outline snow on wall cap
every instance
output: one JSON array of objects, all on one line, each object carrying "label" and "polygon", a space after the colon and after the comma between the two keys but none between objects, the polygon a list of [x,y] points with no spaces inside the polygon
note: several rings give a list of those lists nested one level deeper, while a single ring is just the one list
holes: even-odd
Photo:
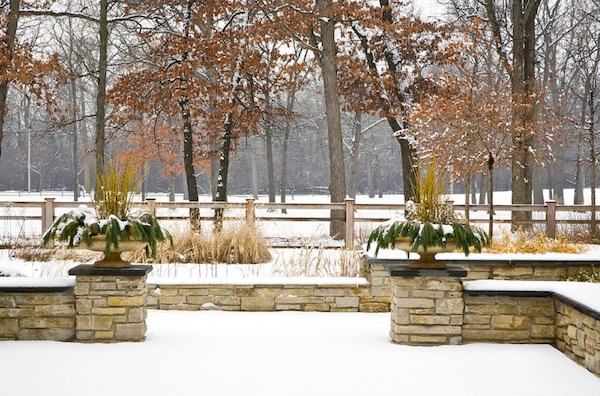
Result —
[{"label": "snow on wall cap", "polygon": [[596,312],[600,313],[600,284],[596,283],[579,282],[540,281],[482,280],[464,281],[464,290],[469,291],[478,291],[537,292],[548,292],[560,295],[587,307]]},{"label": "snow on wall cap", "polygon": [[146,283],[156,285],[250,285],[304,285],[347,286],[368,286],[369,282],[364,278],[340,277],[256,277],[234,278],[183,278],[161,277],[149,277]]},{"label": "snow on wall cap", "polygon": [[42,278],[20,277],[0,277],[0,288],[65,288],[74,287],[76,282],[75,278]]}]

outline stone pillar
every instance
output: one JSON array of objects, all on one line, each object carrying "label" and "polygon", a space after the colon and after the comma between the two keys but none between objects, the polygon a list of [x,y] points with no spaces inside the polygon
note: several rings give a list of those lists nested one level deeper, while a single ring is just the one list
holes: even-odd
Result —
[{"label": "stone pillar", "polygon": [[465,270],[458,268],[451,268],[436,270],[425,270],[413,269],[406,266],[389,267],[388,270],[392,276],[391,326],[390,337],[394,343],[413,345],[457,345],[462,343],[462,327],[464,306],[463,297],[463,287],[460,278],[468,275]]},{"label": "stone pillar", "polygon": [[76,275],[75,295],[76,321],[76,340],[82,342],[105,342],[144,341],[147,327],[145,322],[147,314],[146,307],[147,292],[146,283],[147,275],[153,268],[149,265],[135,265],[125,268],[100,268],[89,265],[80,265],[68,271],[70,275]]}]

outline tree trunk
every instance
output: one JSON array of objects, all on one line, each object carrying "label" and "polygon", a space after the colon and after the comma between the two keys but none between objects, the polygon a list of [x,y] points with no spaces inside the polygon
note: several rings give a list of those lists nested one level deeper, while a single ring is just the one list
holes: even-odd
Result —
[{"label": "tree trunk", "polygon": [[[183,125],[183,144],[184,168],[187,191],[187,197],[190,202],[198,202],[198,191],[194,165],[193,144],[193,133],[191,117],[188,98],[184,98],[179,102]],[[190,222],[193,229],[200,229],[199,214],[199,210],[193,207],[190,211]]]},{"label": "tree trunk", "polygon": [[534,165],[533,172],[533,178],[532,182],[533,190],[533,204],[544,204],[545,202],[543,191],[543,186],[542,177],[543,175],[542,168]]},{"label": "tree trunk", "polygon": [[[288,149],[292,120],[292,113],[294,108],[296,91],[293,90],[288,93],[287,108],[288,115],[286,118],[282,151],[282,161],[281,184],[280,192],[281,194],[281,202],[286,203],[287,178],[287,171]],[[282,209],[282,213],[287,213],[286,209]]]},{"label": "tree trunk", "polygon": [[92,160],[88,153],[88,150],[91,146],[90,136],[88,133],[88,125],[86,117],[86,107],[85,105],[86,95],[83,82],[80,78],[79,87],[79,99],[81,103],[80,112],[82,118],[80,135],[82,139],[83,152],[86,153],[83,157],[83,167],[84,185],[85,191],[89,194],[92,189],[91,171],[92,165]]},{"label": "tree trunk", "polygon": [[[273,121],[270,113],[272,110],[272,103],[271,98],[268,92],[265,92],[265,98],[267,111],[269,112],[265,118],[264,124],[264,128],[266,140],[267,171],[268,181],[268,192],[269,202],[275,202],[275,197],[276,193],[275,188],[274,160],[273,155],[272,127]],[[267,79],[267,84],[269,83]]]},{"label": "tree trunk", "polygon": [[479,204],[484,204],[488,203],[488,199],[489,179],[489,174],[487,175],[481,175],[481,183],[479,194],[480,192],[479,200]]},{"label": "tree trunk", "polygon": [[[583,194],[585,183],[585,178],[583,166],[584,162],[583,156],[584,150],[584,134],[583,130],[587,119],[587,107],[584,102],[581,107],[580,128],[579,128],[577,148],[576,169],[574,192],[574,205],[584,205],[584,194]],[[587,98],[589,94],[589,86],[584,83],[584,93],[583,97]]]},{"label": "tree trunk", "polygon": [[[316,55],[319,59],[323,79],[328,135],[328,141],[330,165],[330,183],[329,187],[331,203],[344,203],[346,195],[345,174],[341,124],[339,93],[338,89],[336,55],[337,51],[335,39],[335,21],[332,17],[328,19],[320,18],[320,27],[322,51]],[[345,239],[345,227],[344,222],[345,210],[331,210],[330,236],[339,239]],[[317,0],[317,5],[322,15],[326,15],[326,0]]]},{"label": "tree trunk", "polygon": [[465,203],[465,218],[468,222],[470,218],[470,208],[471,186],[471,177],[472,179],[471,173],[468,173],[465,179],[465,191],[464,195]]},{"label": "tree trunk", "polygon": [[[535,88],[535,19],[540,0],[534,0],[528,1],[524,4],[523,0],[513,0],[512,9],[513,28],[512,32],[513,42],[513,64],[511,84],[511,88],[513,111],[513,118],[515,125],[513,134],[512,181],[512,204],[530,204],[532,200],[532,176],[533,158],[531,152],[533,145],[533,139],[529,132],[533,126],[534,116],[534,107],[532,99]],[[512,229],[519,227],[531,228],[531,212],[512,212]]]},{"label": "tree trunk", "polygon": [[[251,176],[252,184],[252,194],[254,199],[258,199],[258,177],[257,154],[255,150],[252,150]],[[275,202],[274,196],[273,195],[273,200],[271,201],[271,197],[269,195],[269,202],[274,202]]]},{"label": "tree trunk", "polygon": [[77,115],[77,93],[76,80],[72,79],[70,83],[72,125],[72,152],[73,184],[73,200],[78,202],[79,194],[79,154],[78,145],[79,135]]},{"label": "tree trunk", "polygon": [[[406,202],[410,200],[414,201],[418,200],[417,183],[418,171],[416,149],[409,144],[408,140],[401,136],[397,135],[397,139],[400,145],[401,149],[403,180],[403,185],[405,201]],[[392,118],[387,118],[394,133],[404,129],[400,127],[396,119]]]},{"label": "tree trunk", "polygon": [[77,89],[76,67],[73,62],[73,48],[74,44],[73,33],[73,28],[70,20],[69,23],[69,40],[70,44],[69,49],[68,65],[69,69],[73,74],[73,77],[70,82],[70,99],[72,130],[71,140],[72,146],[73,194],[73,199],[76,203],[79,198],[79,152],[78,148],[79,138],[79,131]]},{"label": "tree trunk", "polygon": [[560,159],[556,163],[551,166],[552,171],[551,174],[551,178],[553,179],[553,183],[554,191],[553,198],[558,204],[562,205],[564,204],[565,172],[566,165],[564,160]]},{"label": "tree trunk", "polygon": [[176,186],[176,173],[172,172],[170,173],[169,174],[169,191],[168,196],[169,202],[175,202]]},{"label": "tree trunk", "polygon": [[367,156],[367,177],[368,197],[370,198],[374,198],[375,196],[375,189],[373,177],[373,159],[371,154],[369,153]]},{"label": "tree trunk", "polygon": [[493,193],[494,189],[494,180],[493,175],[494,163],[495,161],[493,157],[490,152],[487,163],[489,179],[489,193],[488,191],[489,199],[489,220],[488,235],[491,241],[493,237],[493,227],[494,205]]},{"label": "tree trunk", "polygon": [[[184,169],[187,189],[188,201],[193,202],[198,202],[198,190],[194,162],[194,144],[192,122],[189,99],[187,95],[188,87],[187,77],[182,72],[181,75],[183,95],[179,102],[183,126],[183,143]],[[191,15],[192,1],[188,0],[186,8],[184,35],[186,45],[189,39],[189,33],[191,22]],[[190,225],[193,230],[199,230],[201,227],[198,208],[190,208]],[[187,46],[182,54],[182,62],[187,61],[189,54]]]},{"label": "tree trunk", "polygon": [[[272,132],[270,124],[272,124],[268,120],[265,127],[266,143],[267,169],[268,177],[268,192],[269,202],[275,202],[275,197],[276,193],[275,188],[274,165],[273,151]],[[253,159],[256,155],[254,153]]]},{"label": "tree trunk", "polygon": [[588,104],[590,109],[589,126],[590,160],[590,179],[591,201],[591,234],[594,241],[598,234],[596,215],[596,174],[597,176],[596,162],[595,135],[595,110],[596,106],[595,101],[595,93],[594,89],[589,89],[589,102]]},{"label": "tree trunk", "polygon": [[106,140],[105,135],[106,111],[107,68],[108,30],[107,14],[108,12],[108,0],[100,0],[99,36],[100,40],[99,44],[98,77],[98,90],[96,100],[95,138],[95,165],[96,181],[100,180],[98,176],[104,174],[104,160]]},{"label": "tree trunk", "polygon": [[[217,186],[215,200],[217,202],[227,202],[227,191],[228,171],[230,159],[231,139],[232,139],[233,123],[232,116],[228,114],[224,127],[224,132],[221,147],[219,166],[219,175],[217,181]],[[215,227],[218,231],[222,229],[222,221],[224,214],[224,209],[219,208],[215,210]]]},{"label": "tree trunk", "polygon": [[356,197],[356,183],[360,144],[362,136],[362,111],[358,111],[355,113],[352,144],[351,148],[349,168],[349,190],[348,194],[350,198],[355,199]]},{"label": "tree trunk", "polygon": [[2,144],[4,136],[3,126],[6,113],[6,101],[8,93],[9,82],[7,78],[5,78],[7,71],[11,66],[16,37],[19,15],[19,10],[20,0],[10,0],[9,7],[7,28],[3,39],[3,46],[6,50],[6,54],[4,54],[4,59],[0,59],[0,158],[2,154]]},{"label": "tree trunk", "polygon": [[471,177],[470,185],[471,195],[471,203],[477,204],[476,185],[476,178],[472,176]]}]

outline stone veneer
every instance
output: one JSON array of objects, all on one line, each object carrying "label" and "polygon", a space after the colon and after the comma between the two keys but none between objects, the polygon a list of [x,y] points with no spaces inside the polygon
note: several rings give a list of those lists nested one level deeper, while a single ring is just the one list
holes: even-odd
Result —
[{"label": "stone veneer", "polygon": [[148,307],[157,309],[178,310],[214,310],[237,311],[309,311],[332,312],[387,312],[389,297],[380,298],[371,296],[368,282],[360,278],[353,278],[337,284],[323,284],[311,283],[290,281],[280,284],[262,284],[258,283],[242,284],[178,284],[162,283],[157,279],[148,285]]},{"label": "stone veneer", "polygon": [[147,291],[146,278],[152,267],[147,265],[136,265],[126,268],[97,268],[90,265],[80,265],[70,270],[69,275],[76,275],[76,285],[74,290],[76,301],[76,337],[77,341],[96,342],[141,341],[145,340],[147,311],[146,307]]},{"label": "stone veneer", "polygon": [[575,361],[579,363],[595,374],[600,376],[600,313],[588,312],[583,312],[558,298],[555,302],[556,316],[556,345],[558,349]]},{"label": "stone veneer", "polygon": [[456,268],[451,268],[443,270],[417,270],[406,267],[388,268],[392,276],[392,292],[390,337],[393,343],[412,345],[456,345],[462,343],[463,304],[463,289],[460,277],[466,275],[464,270]]},{"label": "stone veneer", "polygon": [[488,296],[467,293],[464,298],[465,303],[463,329],[462,335],[464,343],[478,342],[529,343],[533,344],[544,343],[553,344],[556,337],[554,299],[549,297],[534,293],[509,296],[498,295]]},{"label": "stone veneer", "polygon": [[27,288],[19,287],[1,287],[0,292],[0,340],[48,340],[65,341],[72,340],[75,336],[75,300],[72,287]]},{"label": "stone veneer", "polygon": [[592,310],[559,294],[545,291],[498,291],[466,290],[464,294],[465,308],[463,328],[463,343],[478,342],[525,343],[527,344],[545,343],[554,345],[567,356],[600,377],[600,313]]},{"label": "stone veneer", "polygon": [[[466,280],[492,279],[515,280],[561,281],[572,275],[576,274],[581,270],[588,270],[594,266],[600,266],[600,261],[565,260],[561,261],[525,260],[484,260],[461,259],[443,261],[449,266],[459,266],[467,271]],[[411,261],[407,260],[373,258],[363,254],[361,265],[361,276],[365,277],[371,284],[371,295],[383,302],[387,299],[387,303],[390,304],[391,288],[391,277],[386,268],[391,265],[406,265]]]}]

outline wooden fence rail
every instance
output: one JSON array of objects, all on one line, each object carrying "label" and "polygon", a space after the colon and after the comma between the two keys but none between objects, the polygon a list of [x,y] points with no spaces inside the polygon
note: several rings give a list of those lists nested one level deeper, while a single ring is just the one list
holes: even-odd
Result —
[{"label": "wooden fence rail", "polygon": [[[342,203],[269,203],[257,202],[253,199],[248,199],[244,202],[233,203],[219,202],[158,202],[154,199],[148,199],[143,202],[136,203],[135,208],[153,213],[159,221],[176,220],[187,220],[190,216],[180,209],[197,209],[204,210],[227,209],[225,220],[245,218],[246,223],[253,224],[257,221],[288,222],[318,222],[345,221],[346,237],[345,244],[353,247],[357,223],[380,223],[388,220],[393,212],[401,212],[405,210],[405,204],[388,204],[356,203],[351,198]],[[494,224],[509,223],[513,212],[531,212],[540,214],[532,217],[530,225],[543,225],[548,236],[554,238],[559,224],[574,225],[572,224],[588,225],[592,223],[589,213],[595,212],[591,205],[559,205],[554,201],[549,201],[542,205],[494,205]],[[45,198],[44,201],[32,202],[13,201],[0,203],[0,220],[18,220],[41,221],[41,230],[47,229],[60,212],[80,206],[81,202],[56,202],[54,198]],[[489,224],[488,205],[469,205],[468,210],[465,204],[454,205],[455,211],[461,212],[470,223]],[[346,215],[342,220],[331,219],[328,212],[332,210],[344,210]],[[40,214],[17,214],[18,209],[37,208]],[[200,220],[209,221],[214,220],[214,215],[209,216],[200,216]],[[310,216],[299,216],[296,212],[310,211]],[[296,213],[283,215],[283,210]],[[165,210],[171,210],[169,214],[164,214]],[[317,217],[314,212],[324,214]],[[368,212],[377,212],[370,216]]]}]

